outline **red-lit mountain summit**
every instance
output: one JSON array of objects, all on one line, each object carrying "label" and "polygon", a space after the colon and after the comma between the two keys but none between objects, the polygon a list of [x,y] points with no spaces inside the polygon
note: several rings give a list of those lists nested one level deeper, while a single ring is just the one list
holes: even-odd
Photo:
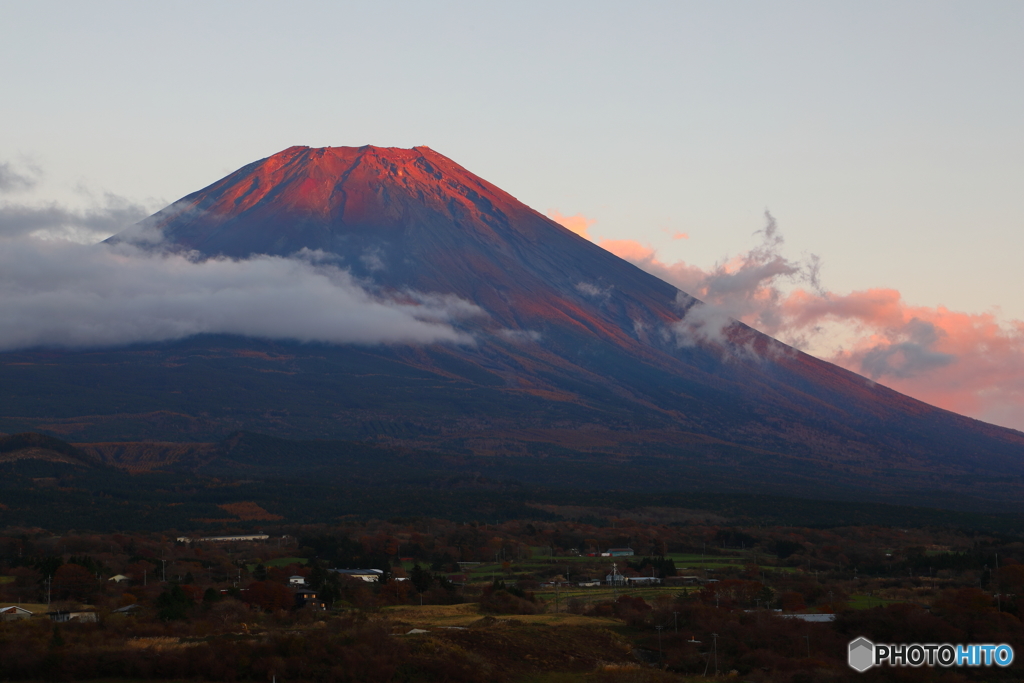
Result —
[{"label": "red-lit mountain summit", "polygon": [[[429,148],[398,149],[368,146],[311,149],[297,146],[243,168],[211,186],[185,198],[145,222],[143,229],[159,229],[165,241],[211,256],[247,257],[254,254],[291,255],[308,248],[337,254],[353,273],[389,287],[455,294],[481,306],[500,324],[514,328],[555,322],[622,338],[621,322],[629,323],[631,314],[649,325],[679,319],[676,289],[639,270],[567,230]],[[603,291],[614,292],[616,320],[611,326]]]},{"label": "red-lit mountain summit", "polygon": [[680,322],[702,311],[702,303],[567,230],[428,147],[400,148],[293,148],[254,163],[181,200],[111,240],[154,239],[208,256],[293,255],[308,249],[325,252],[373,288],[459,296],[487,313],[471,327],[476,345],[378,348],[286,346],[251,340],[245,343],[254,357],[289,357],[265,368],[220,366],[234,385],[259,385],[260,398],[244,401],[194,392],[190,413],[223,424],[294,437],[383,438],[402,444],[465,454],[653,458],[703,481],[729,481],[762,490],[819,493],[851,489],[950,490],[985,497],[998,494],[964,482],[980,477],[1024,474],[1024,435],[934,408],[788,347],[736,322],[712,337],[693,337]]}]

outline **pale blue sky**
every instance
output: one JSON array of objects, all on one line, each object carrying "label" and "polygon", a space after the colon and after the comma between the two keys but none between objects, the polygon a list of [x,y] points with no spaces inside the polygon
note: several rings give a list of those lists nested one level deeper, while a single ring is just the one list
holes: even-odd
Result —
[{"label": "pale blue sky", "polygon": [[[976,312],[1000,305],[1006,318],[1024,318],[1024,294],[1017,265],[1024,242],[1024,2],[526,2],[64,2],[0,2],[0,162],[37,165],[44,173],[35,190],[4,195],[7,201],[83,203],[105,191],[152,204],[178,199],[244,164],[292,145],[429,145],[538,209],[594,217],[593,235],[650,243],[664,261],[684,260],[704,267],[751,246],[765,208],[775,214],[792,257],[808,251],[822,257],[824,284],[839,292],[875,287],[897,287],[911,303]],[[690,240],[671,240],[676,231],[689,233]]]}]

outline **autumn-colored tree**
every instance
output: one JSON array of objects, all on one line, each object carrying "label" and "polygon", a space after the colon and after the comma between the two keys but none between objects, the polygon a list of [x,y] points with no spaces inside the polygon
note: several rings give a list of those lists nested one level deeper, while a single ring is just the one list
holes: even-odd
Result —
[{"label": "autumn-colored tree", "polygon": [[96,590],[98,582],[95,576],[85,568],[77,564],[64,564],[54,573],[52,583],[52,595],[58,599],[84,600]]},{"label": "autumn-colored tree", "polygon": [[1012,564],[1000,568],[996,576],[996,583],[1000,592],[1009,593],[1019,595],[1024,594],[1024,565],[1018,564]]},{"label": "autumn-colored tree", "polygon": [[141,560],[126,566],[125,573],[136,583],[141,584],[150,580],[154,580],[155,576],[152,572],[156,569],[156,565],[145,560]]},{"label": "autumn-colored tree", "polygon": [[250,604],[255,605],[266,611],[286,610],[294,606],[295,600],[291,591],[284,585],[270,581],[260,581],[250,584],[243,592],[243,599]]},{"label": "autumn-colored tree", "polygon": [[398,581],[390,580],[380,586],[378,598],[382,604],[390,605],[401,604],[407,602],[411,581]]},{"label": "autumn-colored tree", "polygon": [[793,591],[782,592],[780,596],[780,601],[782,609],[786,611],[796,611],[804,609],[806,607],[803,596],[800,593]]},{"label": "autumn-colored tree", "polygon": [[37,571],[29,567],[19,567],[10,571],[9,575],[15,578],[12,583],[0,584],[4,588],[8,599],[30,601],[38,595],[39,590],[38,588],[42,579],[42,575]]}]

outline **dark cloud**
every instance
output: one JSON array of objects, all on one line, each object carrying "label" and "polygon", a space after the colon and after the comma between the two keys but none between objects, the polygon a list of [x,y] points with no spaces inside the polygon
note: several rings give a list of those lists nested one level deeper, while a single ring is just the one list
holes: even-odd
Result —
[{"label": "dark cloud", "polygon": [[904,325],[900,331],[905,341],[877,345],[863,353],[860,364],[861,372],[874,379],[886,377],[911,378],[954,363],[958,359],[955,355],[934,350],[945,333],[930,322],[914,318]]},{"label": "dark cloud", "polygon": [[89,209],[73,209],[54,202],[38,205],[10,203],[0,204],[0,237],[15,237],[33,234],[47,238],[63,238],[81,242],[96,242],[141,220],[149,213],[144,206],[109,193],[104,195],[101,203]]},{"label": "dark cloud", "polygon": [[0,162],[0,193],[14,192],[26,190],[33,188],[38,181],[38,177],[40,173],[38,169],[34,167],[30,167],[27,172],[22,172],[18,170],[9,162]]}]

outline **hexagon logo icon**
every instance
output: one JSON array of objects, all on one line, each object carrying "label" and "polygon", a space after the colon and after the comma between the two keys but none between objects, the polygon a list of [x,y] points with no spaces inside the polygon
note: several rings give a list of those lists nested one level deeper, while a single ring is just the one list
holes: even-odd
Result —
[{"label": "hexagon logo icon", "polygon": [[859,672],[863,672],[872,667],[874,662],[874,644],[865,638],[861,637],[850,642],[849,647],[848,660],[849,666]]}]

